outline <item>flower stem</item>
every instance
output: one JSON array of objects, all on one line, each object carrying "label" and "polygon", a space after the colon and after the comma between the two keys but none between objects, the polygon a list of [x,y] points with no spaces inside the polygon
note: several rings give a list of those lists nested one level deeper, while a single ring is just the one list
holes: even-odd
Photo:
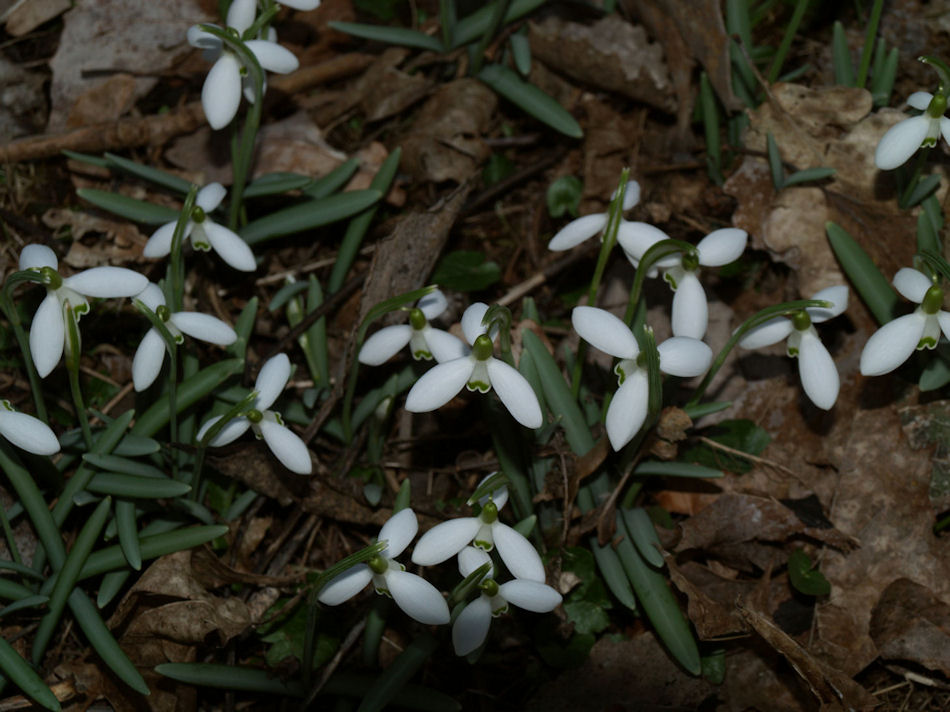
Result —
[{"label": "flower stem", "polygon": [[918,150],[915,161],[913,173],[901,193],[898,200],[898,204],[901,209],[907,209],[911,197],[920,181],[922,171],[930,152],[931,147],[927,146]]},{"label": "flower stem", "polygon": [[18,313],[12,300],[11,291],[16,282],[8,280],[0,294],[0,307],[10,323],[22,355],[26,371],[28,376],[36,410],[37,417],[48,425],[48,417],[39,376],[32,358],[28,338],[24,330]]},{"label": "flower stem", "polygon": [[67,300],[63,306],[66,328],[66,347],[65,352],[67,369],[73,401],[82,432],[87,451],[92,451],[93,443],[91,431],[83,399],[79,377],[80,366],[81,344],[77,319],[73,308]]}]

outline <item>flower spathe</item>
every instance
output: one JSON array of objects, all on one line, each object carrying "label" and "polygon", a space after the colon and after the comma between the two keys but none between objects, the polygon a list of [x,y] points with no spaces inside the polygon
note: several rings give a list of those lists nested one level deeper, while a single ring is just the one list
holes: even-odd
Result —
[{"label": "flower spathe", "polygon": [[[187,37],[189,44],[205,51],[205,58],[214,63],[206,78],[202,91],[202,105],[210,126],[214,129],[220,129],[228,125],[234,118],[239,107],[242,91],[250,101],[254,101],[253,91],[241,90],[248,72],[243,66],[239,56],[226,48],[220,38],[203,30],[196,24],[188,29]],[[257,60],[263,70],[283,74],[295,71],[299,66],[298,60],[289,50],[267,39],[247,39],[244,44]],[[239,37],[254,23],[256,11],[256,0],[234,0],[229,9],[226,21],[228,29],[235,31]]]},{"label": "flower spathe", "polygon": [[[457,655],[464,656],[478,649],[486,640],[492,618],[507,612],[509,603],[523,609],[533,612],[542,613],[551,611],[562,602],[562,597],[555,589],[541,581],[515,579],[499,585],[493,578],[494,570],[490,568],[479,584],[480,595],[464,608],[454,622],[452,631],[453,645]],[[484,565],[492,563],[490,557],[482,550],[467,546],[459,554],[459,570],[463,577],[471,575]]]},{"label": "flower spathe", "polygon": [[828,410],[835,405],[840,386],[839,376],[833,360],[821,341],[813,324],[820,323],[839,315],[847,308],[849,294],[847,286],[839,285],[823,289],[810,298],[827,301],[833,305],[829,308],[808,307],[790,318],[776,317],[754,328],[739,340],[739,346],[748,349],[765,347],[787,339],[786,351],[789,356],[798,358],[799,373],[804,392],[817,407]]},{"label": "flower spathe", "polygon": [[499,521],[498,513],[508,500],[507,487],[501,486],[480,502],[482,509],[478,517],[466,517],[449,520],[436,525],[421,537],[414,548],[412,559],[413,563],[426,566],[438,564],[458,554],[470,544],[488,552],[495,547],[509,571],[517,578],[544,582],[545,570],[541,559],[534,547],[527,539],[512,528]]},{"label": "flower spathe", "polygon": [[947,105],[947,97],[941,94],[935,96],[927,92],[915,92],[907,100],[908,105],[924,112],[917,116],[906,118],[893,126],[881,137],[875,152],[875,165],[882,170],[893,170],[908,161],[918,149],[925,146],[934,147],[941,135],[950,143],[950,119],[944,116]]},{"label": "flower spathe", "polygon": [[[578,245],[604,230],[608,222],[608,213],[594,213],[577,218],[563,227],[548,243],[548,249],[554,251],[565,251]],[[628,181],[624,195],[622,211],[628,211],[639,203],[641,192],[640,185],[636,180]]]},{"label": "flower spathe", "polygon": [[[287,469],[298,474],[312,474],[312,464],[307,446],[295,433],[285,426],[280,415],[269,409],[286,386],[291,374],[291,364],[286,354],[279,354],[266,361],[258,375],[254,390],[257,395],[248,411],[227,423],[207,444],[214,447],[227,445],[238,438],[250,427],[258,438],[263,438],[272,452]],[[203,425],[196,438],[200,441],[212,426],[220,420],[222,416],[214,416]]]},{"label": "flower spathe", "polygon": [[8,401],[0,398],[0,434],[12,444],[26,451],[39,455],[52,455],[60,450],[60,445],[53,431],[44,423],[33,416],[16,411]]},{"label": "flower spathe", "polygon": [[[198,191],[195,200],[196,208],[184,228],[183,240],[190,240],[194,249],[203,251],[214,250],[229,266],[242,271],[253,271],[257,268],[253,253],[247,243],[238,235],[229,229],[214,222],[209,216],[222,203],[227,191],[220,183],[211,183]],[[173,221],[163,225],[155,231],[149,239],[143,251],[144,257],[157,258],[167,256],[170,252],[177,221]]]},{"label": "flower spathe", "polygon": [[377,593],[390,596],[405,613],[420,623],[432,625],[447,624],[451,618],[446,601],[438,590],[419,576],[405,571],[405,567],[393,560],[403,552],[418,532],[417,518],[411,509],[404,509],[390,518],[380,530],[377,540],[386,543],[386,547],[367,564],[358,564],[339,575],[325,585],[318,595],[318,600],[325,605],[336,606],[353,597],[372,581]]},{"label": "flower spathe", "polygon": [[368,338],[361,348],[358,358],[360,362],[367,365],[378,366],[385,362],[408,344],[414,360],[434,360],[441,362],[463,357],[468,354],[468,348],[460,339],[445,331],[431,327],[429,321],[441,315],[448,308],[448,302],[443,293],[437,289],[422,298],[410,312],[410,324],[388,326],[381,329]]},{"label": "flower spathe", "polygon": [[[231,327],[216,317],[195,312],[170,312],[166,306],[164,295],[158,285],[150,282],[147,287],[137,298],[163,321],[166,328],[178,344],[183,343],[183,334],[215,345],[226,346],[237,341],[237,334]],[[132,366],[133,383],[136,391],[142,391],[153,383],[161,370],[167,348],[160,333],[153,326],[144,336],[134,355]]]},{"label": "flower spathe", "polygon": [[866,343],[861,355],[860,370],[863,375],[876,376],[891,372],[905,362],[915,350],[935,348],[942,333],[950,339],[950,313],[941,309],[943,298],[943,290],[925,275],[917,270],[903,267],[895,275],[893,283],[898,292],[907,299],[918,304],[914,312],[888,322],[875,332]]},{"label": "flower spathe", "polygon": [[406,398],[406,409],[411,412],[426,412],[434,410],[447,403],[465,387],[469,390],[486,393],[493,388],[504,405],[518,422],[529,428],[539,428],[543,423],[543,417],[537,397],[527,380],[514,368],[493,356],[493,342],[481,321],[489,307],[483,303],[473,303],[464,313],[462,319],[462,331],[473,348],[470,354],[438,364],[423,375],[413,386]]},{"label": "flower spathe", "polygon": [[[595,307],[579,306],[572,311],[572,323],[578,334],[596,348],[622,360],[614,367],[620,384],[607,410],[605,425],[612,447],[618,451],[629,442],[641,428],[648,415],[649,381],[646,369],[641,363],[639,346],[630,328],[619,318],[607,311]],[[712,360],[712,352],[706,344],[692,337],[674,336],[658,345],[660,370],[667,374],[682,377],[698,376],[707,370]]]},{"label": "flower spathe", "polygon": [[106,266],[91,268],[64,278],[58,274],[58,259],[51,249],[43,245],[33,244],[24,247],[19,256],[19,269],[41,272],[46,280],[47,295],[41,303],[34,316],[30,331],[30,350],[37,371],[41,378],[47,376],[63,356],[66,336],[66,319],[64,308],[68,303],[77,318],[89,311],[88,298],[112,298],[131,297],[141,292],[149,282],[145,276],[125,268]]}]

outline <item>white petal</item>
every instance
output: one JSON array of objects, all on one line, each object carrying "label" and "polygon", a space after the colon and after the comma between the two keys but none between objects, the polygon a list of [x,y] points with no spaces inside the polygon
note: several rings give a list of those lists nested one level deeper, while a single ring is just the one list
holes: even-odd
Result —
[{"label": "white petal", "polygon": [[936,316],[939,324],[944,336],[950,340],[950,313],[940,310]]},{"label": "white petal", "polygon": [[[493,564],[490,556],[487,552],[482,549],[471,546],[465,546],[458,554],[458,560],[459,572],[463,577],[467,577],[486,564]],[[494,575],[494,565],[486,573],[486,578],[492,578]]]},{"label": "white petal", "polygon": [[259,425],[262,436],[270,449],[280,462],[289,470],[297,474],[307,475],[312,473],[312,465],[309,452],[306,445],[299,436],[285,426],[265,418]]},{"label": "white petal", "polygon": [[748,235],[746,231],[738,228],[722,228],[712,232],[705,237],[697,244],[696,248],[699,254],[699,261],[701,265],[709,267],[716,267],[728,264],[738,259],[745,249],[747,243]]},{"label": "white petal", "polygon": [[271,407],[285,387],[290,378],[292,369],[287,354],[280,353],[271,358],[262,366],[255,383],[255,390],[259,393],[254,406],[258,410],[265,410]]},{"label": "white petal", "polygon": [[425,533],[415,545],[412,557],[413,563],[424,566],[429,566],[439,564],[464,550],[468,544],[472,542],[481,525],[480,520],[474,517],[465,517],[448,520],[436,525]]},{"label": "white petal", "polygon": [[892,170],[903,164],[919,149],[929,130],[930,120],[927,114],[906,119],[891,127],[880,140],[875,153],[875,165],[882,170]]},{"label": "white petal", "polygon": [[[176,222],[169,222],[158,228],[151,236],[147,242],[143,250],[143,256],[151,258],[158,258],[163,257],[169,254],[176,226]],[[186,233],[190,234],[190,230],[186,230]]]},{"label": "white petal", "polygon": [[[241,437],[250,427],[250,421],[244,416],[235,418],[226,424],[210,442],[208,445],[212,447],[219,447],[227,445]],[[208,430],[217,422],[221,419],[222,416],[214,416],[203,425],[195,438],[200,441]]]},{"label": "white petal", "polygon": [[438,364],[427,372],[413,385],[406,398],[406,410],[417,413],[435,410],[450,401],[466,384],[474,369],[475,361],[470,356]]},{"label": "white petal", "polygon": [[627,184],[624,196],[624,200],[622,209],[624,212],[629,210],[636,206],[640,202],[641,194],[641,188],[638,182],[634,180],[630,180]]},{"label": "white petal", "polygon": [[648,378],[644,369],[637,369],[627,376],[614,395],[607,412],[605,424],[608,436],[612,446],[615,450],[619,450],[633,438],[642,426],[646,418],[648,407]]},{"label": "white petal", "polygon": [[702,339],[705,334],[708,323],[708,309],[705,292],[695,272],[686,271],[679,281],[673,298],[671,320],[672,331],[675,336]]},{"label": "white petal", "polygon": [[572,323],[578,334],[596,348],[610,355],[620,358],[635,359],[639,353],[639,348],[631,330],[622,320],[611,313],[595,307],[581,306],[573,308],[572,317]]},{"label": "white petal", "polygon": [[10,443],[24,450],[39,455],[52,455],[60,450],[59,443],[53,431],[44,423],[40,420],[27,414],[14,411],[8,411],[0,405],[0,432]]},{"label": "white petal", "polygon": [[486,327],[482,322],[483,318],[488,310],[488,305],[481,302],[476,302],[469,306],[463,314],[461,321],[461,327],[468,343],[473,345],[478,336],[486,333]]},{"label": "white petal", "polygon": [[812,327],[802,332],[798,355],[800,376],[804,392],[814,404],[820,408],[828,410],[834,406],[838,395],[840,385],[838,373],[833,360]]},{"label": "white petal", "polygon": [[490,599],[486,596],[480,595],[463,609],[454,622],[452,632],[453,645],[457,655],[465,656],[479,648],[484,642],[489,631],[492,615]]},{"label": "white petal", "polygon": [[202,106],[210,126],[214,129],[220,129],[228,125],[236,115],[241,100],[241,66],[239,60],[230,52],[224,51],[212,67],[205,81],[202,91]]},{"label": "white petal", "polygon": [[496,549],[511,574],[517,578],[543,582],[545,578],[545,570],[541,559],[534,547],[527,539],[512,528],[500,522],[496,521],[492,526],[492,534]]},{"label": "white petal", "polygon": [[237,234],[225,227],[206,219],[203,226],[206,237],[217,254],[230,266],[241,271],[255,271],[257,267],[253,253],[247,243]]},{"label": "white petal", "polygon": [[436,625],[447,624],[450,620],[450,613],[445,600],[437,589],[419,576],[408,572],[389,569],[385,574],[387,587],[395,602],[407,615],[421,623],[429,625]]},{"label": "white petal", "polygon": [[248,49],[253,53],[264,70],[281,74],[292,72],[299,68],[299,62],[294,54],[284,47],[276,43],[265,40],[250,40],[245,43]]},{"label": "white petal", "polygon": [[926,324],[925,315],[915,312],[898,318],[884,325],[871,336],[865,345],[861,355],[860,370],[863,375],[870,376],[882,375],[895,369],[906,361],[916,349]]},{"label": "white petal", "polygon": [[408,546],[418,531],[418,523],[417,518],[413,510],[408,508],[400,511],[388,519],[379,532],[378,541],[388,541],[387,547],[383,552],[386,557],[391,558],[398,557]]},{"label": "white petal", "polygon": [[950,142],[950,119],[942,115],[939,120],[940,128],[940,132],[943,137],[946,141]]},{"label": "white petal", "polygon": [[237,335],[233,328],[218,318],[206,314],[195,312],[179,312],[171,315],[170,322],[182,332],[192,337],[211,344],[226,346],[234,343],[237,339]]},{"label": "white petal", "polygon": [[302,11],[309,11],[317,8],[320,4],[320,0],[281,0],[280,4],[284,6],[293,8]]},{"label": "white petal", "polygon": [[166,301],[163,292],[159,286],[150,282],[143,291],[135,297],[144,303],[151,311],[155,312],[159,306],[165,305]]},{"label": "white petal", "polygon": [[227,26],[236,29],[241,34],[253,24],[255,18],[257,1],[255,0],[233,0],[229,8],[226,19]]},{"label": "white petal", "polygon": [[186,35],[187,40],[190,45],[199,48],[208,52],[220,52],[222,45],[222,41],[217,37],[203,30],[197,25],[193,25],[188,28]]},{"label": "white petal", "polygon": [[911,94],[907,100],[907,104],[911,107],[925,112],[933,98],[933,94],[923,91],[919,91]]},{"label": "white petal", "polygon": [[426,319],[431,320],[439,316],[447,309],[448,305],[447,299],[441,290],[435,289],[430,293],[421,298],[417,304],[417,308],[421,310]]},{"label": "white petal", "polygon": [[922,302],[926,293],[933,283],[927,276],[915,269],[909,268],[901,268],[895,275],[892,282],[897,291],[907,299],[918,304]]},{"label": "white petal", "polygon": [[562,251],[570,249],[578,245],[602,231],[606,227],[608,217],[605,212],[583,216],[572,221],[562,228],[549,242],[548,249],[554,251]]},{"label": "white petal", "polygon": [[200,189],[196,195],[195,202],[206,213],[211,213],[222,203],[226,195],[227,190],[221,183],[213,182]]},{"label": "white petal", "polygon": [[503,361],[492,357],[488,359],[486,365],[492,387],[511,414],[519,423],[529,428],[540,428],[544,421],[537,396],[530,384],[517,370]]},{"label": "white petal", "polygon": [[424,337],[431,353],[437,362],[442,363],[467,356],[470,352],[468,346],[460,339],[448,332],[428,326],[424,331]]},{"label": "white petal", "polygon": [[55,271],[58,267],[58,260],[53,250],[45,245],[37,244],[27,244],[20,252],[18,265],[20,270],[37,269],[44,267],[50,267]]},{"label": "white petal", "polygon": [[[494,504],[499,511],[504,507],[508,500],[509,495],[507,486],[503,484],[487,495],[479,499],[479,505],[484,506],[490,499]],[[476,486],[476,490],[482,486],[487,480],[497,474],[497,471],[489,474],[482,478]]]},{"label": "white petal", "polygon": [[687,337],[675,336],[659,344],[660,370],[670,375],[689,378],[703,374],[710,366],[713,354],[709,346],[698,339]]},{"label": "white petal", "polygon": [[89,297],[106,298],[133,297],[142,292],[149,284],[148,279],[143,275],[130,269],[107,266],[88,269],[73,275],[63,280],[63,284],[78,293]]},{"label": "white petal", "polygon": [[828,301],[832,303],[832,307],[828,308],[809,308],[805,310],[813,323],[820,323],[839,315],[845,311],[848,305],[849,293],[848,287],[843,285],[836,285],[821,290],[810,298],[812,299]]},{"label": "white petal", "polygon": [[556,590],[549,586],[535,581],[519,579],[507,582],[499,587],[499,594],[509,602],[525,610],[539,613],[550,612],[561,603],[562,597]]},{"label": "white petal", "polygon": [[371,335],[364,343],[359,353],[358,359],[360,363],[372,366],[377,366],[384,363],[409,343],[413,330],[411,326],[406,324],[385,327]]},{"label": "white petal", "polygon": [[132,372],[134,388],[137,392],[146,389],[153,383],[160,373],[166,352],[166,347],[162,338],[156,329],[151,328],[144,336],[135,353],[132,365]]},{"label": "white petal", "polygon": [[318,600],[322,603],[329,606],[336,606],[348,600],[365,588],[372,578],[372,572],[366,564],[358,564],[340,574],[324,586],[318,594]]},{"label": "white petal", "polygon": [[753,349],[765,347],[779,342],[785,339],[790,335],[794,328],[790,319],[781,316],[777,316],[750,330],[739,340],[739,346],[746,349]]},{"label": "white petal", "polygon": [[618,242],[628,255],[638,261],[642,258],[649,248],[660,241],[670,239],[666,233],[652,225],[641,222],[622,221],[618,230]]},{"label": "white petal", "polygon": [[30,348],[35,367],[40,377],[45,378],[55,367],[63,355],[65,340],[65,327],[62,306],[55,294],[49,292],[41,303],[34,316],[30,332]]}]

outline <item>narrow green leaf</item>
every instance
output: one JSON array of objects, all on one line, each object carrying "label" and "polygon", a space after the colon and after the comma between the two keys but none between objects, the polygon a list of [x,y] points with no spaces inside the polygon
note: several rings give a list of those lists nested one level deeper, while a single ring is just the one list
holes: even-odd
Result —
[{"label": "narrow green leaf", "polygon": [[250,223],[240,230],[240,234],[250,246],[277,237],[311,229],[341,220],[361,212],[378,201],[383,196],[376,190],[357,190],[348,192],[317,200],[312,200],[277,211]]},{"label": "narrow green leaf", "polygon": [[854,70],[843,25],[839,20],[833,23],[832,56],[836,84],[850,87],[855,86]]},{"label": "narrow green leaf", "polygon": [[106,191],[85,188],[77,189],[77,195],[81,198],[104,210],[137,222],[148,224],[162,224],[178,220],[179,213],[169,208]]},{"label": "narrow green leaf", "polygon": [[922,202],[922,209],[918,216],[917,237],[917,249],[918,253],[930,252],[937,254],[942,254],[941,240],[940,235],[944,225],[944,219],[940,203],[936,196],[932,195]]},{"label": "narrow green leaf", "polygon": [[4,607],[0,612],[0,618],[8,615],[19,610],[36,607],[40,607],[45,605],[49,602],[48,596],[36,594],[20,599]]},{"label": "narrow green leaf", "polygon": [[710,82],[706,73],[702,72],[700,76],[700,109],[703,122],[706,147],[707,170],[710,177],[717,185],[722,185],[724,179],[722,175],[722,163],[723,165],[720,132],[720,121],[719,108]]},{"label": "narrow green leaf", "polygon": [[110,166],[118,167],[131,174],[184,195],[191,190],[192,184],[188,181],[173,174],[145,165],[138,163],[112,153],[105,152],[105,156]]},{"label": "narrow green leaf", "polygon": [[102,168],[108,168],[110,164],[108,160],[102,157],[64,149],[62,153],[69,158],[78,161]]},{"label": "narrow green leaf", "polygon": [[427,633],[423,633],[413,640],[377,678],[371,687],[367,690],[357,712],[378,712],[386,708],[403,686],[412,678],[438,646],[436,639]]},{"label": "narrow green leaf", "polygon": [[166,663],[155,666],[155,672],[174,680],[192,685],[239,691],[256,692],[271,695],[301,697],[306,693],[300,682],[285,682],[274,676],[271,671],[246,667],[207,663]]},{"label": "narrow green leaf", "polygon": [[34,591],[6,577],[0,577],[0,600],[8,600],[15,601],[24,599],[34,595]]},{"label": "narrow green leaf", "polygon": [[906,205],[901,207],[910,208],[914,207],[933,194],[937,189],[940,183],[940,176],[933,174],[925,177],[916,184],[907,199]]},{"label": "narrow green leaf", "polygon": [[608,545],[604,547],[598,543],[596,537],[590,537],[589,545],[602,576],[608,588],[622,605],[633,611],[637,610],[636,599],[621,561],[616,551]]},{"label": "narrow green leaf", "polygon": [[896,311],[898,301],[897,296],[887,279],[883,276],[865,250],[842,228],[830,220],[826,225],[826,231],[832,248],[846,275],[879,324],[883,324],[891,320]]},{"label": "narrow green leaf", "polygon": [[823,180],[835,174],[836,170],[829,167],[815,167],[795,172],[785,179],[784,186],[787,187],[807,182]]},{"label": "narrow green leaf", "polygon": [[781,155],[774,137],[771,132],[767,132],[767,153],[769,166],[774,188],[777,192],[782,190],[785,184],[784,170]]},{"label": "narrow green leaf", "polygon": [[[479,39],[489,30],[492,16],[496,3],[492,2],[484,5],[458,22],[455,29],[453,48],[461,47]],[[502,21],[503,26],[508,24],[530,13],[544,4],[545,0],[513,0],[509,5]]]},{"label": "narrow green leaf", "polygon": [[359,168],[360,162],[358,158],[351,158],[338,166],[322,177],[313,181],[311,185],[304,188],[303,193],[314,200],[326,198],[340,189],[346,184]]},{"label": "narrow green leaf", "polygon": [[99,469],[140,477],[165,478],[166,474],[160,469],[150,464],[110,454],[87,453],[83,455],[83,460]]},{"label": "narrow green leaf", "polygon": [[103,577],[100,583],[97,595],[96,604],[99,609],[102,609],[109,604],[122,589],[131,574],[129,570],[107,572]]},{"label": "narrow green leaf", "polygon": [[49,555],[54,567],[60,568],[65,558],[65,549],[61,536],[45,501],[30,474],[23,468],[13,450],[4,438],[0,438],[0,467],[6,474],[8,479],[31,521],[42,545]]},{"label": "narrow green leaf", "polygon": [[58,712],[61,708],[59,701],[53,693],[27,662],[21,657],[5,639],[0,638],[0,671],[22,690],[29,697],[46,709]]},{"label": "narrow green leaf", "polygon": [[[127,433],[112,451],[114,455],[125,457],[140,457],[157,453],[160,449],[160,445],[156,440]],[[133,411],[126,411],[131,415]]]},{"label": "narrow green leaf", "polygon": [[620,512],[624,522],[639,553],[650,564],[658,568],[663,568],[664,560],[660,550],[660,541],[650,516],[643,508],[637,507],[630,509],[621,509]]},{"label": "narrow green leaf", "polygon": [[525,78],[529,75],[531,67],[531,57],[530,44],[526,35],[519,32],[511,35],[509,41],[515,66],[518,72]]},{"label": "narrow green leaf", "polygon": [[887,56],[883,69],[880,73],[876,73],[873,79],[872,90],[872,94],[875,106],[880,107],[889,105],[896,77],[898,65],[899,55],[897,47],[891,49]]},{"label": "narrow green leaf", "polygon": [[814,567],[810,558],[802,549],[796,549],[789,555],[788,565],[789,580],[794,588],[802,593],[812,596],[828,595],[832,589],[830,583],[818,569]]},{"label": "narrow green leaf", "polygon": [[333,21],[329,23],[330,28],[348,34],[365,39],[441,53],[445,50],[440,40],[432,36],[407,28],[380,26],[346,22]]},{"label": "narrow green leaf", "polygon": [[[184,550],[200,546],[226,534],[228,530],[227,525],[203,525],[186,528],[149,536],[139,537],[139,546],[142,559],[147,560]],[[126,567],[126,558],[119,546],[110,546],[91,553],[79,575],[81,580]]]},{"label": "narrow green leaf", "polygon": [[918,386],[922,393],[936,390],[950,383],[950,365],[946,358],[945,347],[939,345],[937,352],[932,355],[922,370],[919,378]]},{"label": "narrow green leaf", "polygon": [[641,476],[646,476],[650,475],[698,478],[719,478],[723,476],[723,471],[697,464],[673,461],[668,462],[660,461],[646,461],[638,464],[634,470],[634,474]]},{"label": "narrow green leaf", "polygon": [[275,172],[263,175],[254,181],[245,189],[244,198],[250,198],[266,196],[284,193],[294,190],[299,190],[312,183],[312,179],[305,175],[289,172]]},{"label": "narrow green leaf", "polygon": [[142,560],[138,536],[135,506],[134,502],[127,500],[121,499],[116,502],[115,509],[115,520],[120,547],[122,550],[129,565],[136,571],[141,570]]},{"label": "narrow green leaf", "polygon": [[683,411],[694,421],[704,416],[719,412],[728,408],[733,404],[730,400],[726,402],[712,402],[700,404],[683,406]]},{"label": "narrow green leaf", "polygon": [[286,304],[294,297],[307,289],[307,282],[298,281],[294,281],[283,285],[272,298],[267,307],[268,311],[275,312]]},{"label": "narrow green leaf", "polygon": [[253,332],[254,325],[256,318],[259,301],[257,296],[251,298],[242,310],[234,326],[234,329],[238,336],[237,340],[226,349],[234,357],[242,360],[246,357],[247,344]]},{"label": "narrow green leaf", "polygon": [[497,93],[517,106],[530,115],[552,128],[569,137],[578,139],[583,137],[583,131],[573,116],[554,99],[533,85],[524,81],[513,71],[503,65],[491,64],[482,68],[477,77]]}]

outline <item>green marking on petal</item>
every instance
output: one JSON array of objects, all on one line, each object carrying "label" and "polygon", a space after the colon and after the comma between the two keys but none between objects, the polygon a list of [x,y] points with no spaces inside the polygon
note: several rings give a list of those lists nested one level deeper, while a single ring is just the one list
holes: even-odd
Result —
[{"label": "green marking on petal", "polygon": [[937,339],[930,337],[923,337],[919,342],[917,346],[917,350],[932,349],[936,348],[937,344]]},{"label": "green marking on petal", "polygon": [[491,542],[477,539],[472,542],[475,547],[484,551],[491,551],[493,548],[493,542]]},{"label": "green marking on petal", "polygon": [[466,384],[467,389],[470,391],[477,391],[484,394],[490,391],[490,384],[480,381],[471,381]]},{"label": "green marking on petal", "polygon": [[420,349],[413,352],[413,358],[416,360],[433,360],[433,355],[428,351]]}]

